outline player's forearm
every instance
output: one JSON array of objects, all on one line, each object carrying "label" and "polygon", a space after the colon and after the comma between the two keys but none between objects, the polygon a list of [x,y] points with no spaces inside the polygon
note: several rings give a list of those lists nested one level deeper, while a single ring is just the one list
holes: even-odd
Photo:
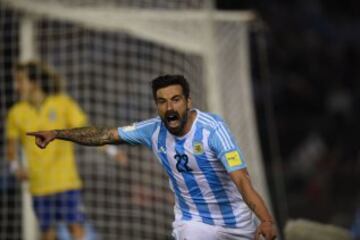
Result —
[{"label": "player's forearm", "polygon": [[262,222],[273,222],[273,219],[270,213],[266,207],[265,203],[262,198],[256,191],[253,187],[251,183],[250,178],[247,172],[247,170],[241,170],[231,173],[230,175],[237,187],[239,191],[243,197],[243,200]]},{"label": "player's forearm", "polygon": [[8,161],[15,161],[16,159],[16,151],[17,153],[16,148],[17,148],[15,140],[11,139],[7,139],[6,152],[6,156]]},{"label": "player's forearm", "polygon": [[17,145],[16,140],[12,139],[7,139],[6,148],[6,156],[8,163],[9,169],[11,173],[15,173],[21,166],[17,158]]},{"label": "player's forearm", "polygon": [[58,139],[75,142],[82,145],[95,146],[101,146],[107,144],[112,144],[119,143],[119,138],[116,132],[116,129],[112,128],[106,128],[86,127],[78,128],[59,130],[55,130],[56,134],[56,138]]},{"label": "player's forearm", "polygon": [[244,200],[249,207],[256,215],[260,220],[262,222],[271,222],[273,223],[274,221],[264,202],[262,198],[251,186],[248,186],[242,189],[242,195]]}]

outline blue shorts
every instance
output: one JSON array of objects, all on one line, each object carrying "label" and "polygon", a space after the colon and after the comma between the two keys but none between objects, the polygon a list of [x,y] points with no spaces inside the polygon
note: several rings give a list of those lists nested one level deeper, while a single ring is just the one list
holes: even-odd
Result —
[{"label": "blue shorts", "polygon": [[85,216],[83,212],[83,206],[81,200],[81,194],[79,190],[73,190],[44,196],[33,196],[33,204],[34,210],[40,225],[41,231],[46,231],[55,226],[56,223],[61,221],[67,224],[79,223],[82,224],[85,220]]}]

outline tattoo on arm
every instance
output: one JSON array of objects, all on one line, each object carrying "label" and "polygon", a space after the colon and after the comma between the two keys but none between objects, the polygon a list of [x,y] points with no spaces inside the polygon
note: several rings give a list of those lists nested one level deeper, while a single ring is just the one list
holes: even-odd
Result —
[{"label": "tattoo on arm", "polygon": [[116,132],[113,128],[106,128],[86,127],[78,128],[60,130],[56,130],[56,138],[59,139],[75,142],[83,145],[94,146],[99,146],[107,144],[121,143],[119,136],[113,133]]}]

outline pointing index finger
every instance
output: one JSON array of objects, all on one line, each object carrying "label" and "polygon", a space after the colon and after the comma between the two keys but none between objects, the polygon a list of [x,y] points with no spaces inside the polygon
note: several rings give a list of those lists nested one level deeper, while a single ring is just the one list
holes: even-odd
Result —
[{"label": "pointing index finger", "polygon": [[38,132],[27,132],[26,135],[31,136],[38,136]]}]

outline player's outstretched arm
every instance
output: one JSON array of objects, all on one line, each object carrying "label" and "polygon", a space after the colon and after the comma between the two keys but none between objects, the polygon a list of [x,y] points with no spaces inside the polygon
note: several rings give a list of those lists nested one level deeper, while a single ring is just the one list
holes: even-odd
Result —
[{"label": "player's outstretched arm", "polygon": [[41,148],[45,148],[49,143],[55,139],[59,139],[63,140],[70,141],[83,145],[92,146],[101,146],[107,144],[120,144],[125,142],[120,139],[116,128],[108,128],[86,127],[81,128],[77,128],[58,130],[43,131],[33,132],[28,132],[27,135],[35,137],[37,146]]},{"label": "player's outstretched arm", "polygon": [[272,240],[276,238],[277,233],[273,219],[264,202],[262,198],[256,191],[252,186],[248,173],[246,169],[242,169],[230,173],[230,176],[236,185],[238,189],[242,195],[244,200],[249,207],[257,216],[261,222],[257,229],[255,239],[259,240],[261,235],[267,240]]}]

